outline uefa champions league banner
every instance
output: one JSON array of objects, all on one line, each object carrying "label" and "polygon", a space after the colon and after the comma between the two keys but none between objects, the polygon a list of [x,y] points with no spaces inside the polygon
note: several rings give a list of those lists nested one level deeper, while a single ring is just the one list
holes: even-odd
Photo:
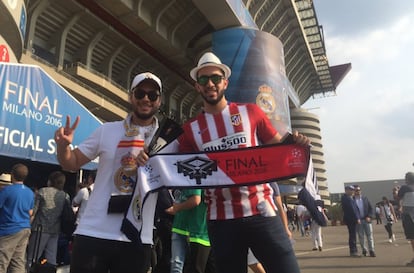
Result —
[{"label": "uefa champions league banner", "polygon": [[[230,150],[209,152],[199,152],[183,154],[172,153],[166,154],[160,153],[152,155],[145,166],[138,168],[138,182],[134,190],[130,205],[121,226],[121,230],[132,242],[140,244],[144,243],[151,244],[153,221],[157,199],[157,194],[156,190],[162,187],[171,188],[208,188],[227,187],[262,184],[300,176],[305,177],[309,166],[310,152],[310,147],[296,144],[276,144]],[[149,223],[151,234],[148,233],[148,228],[143,227]]]},{"label": "uefa champions league banner", "polygon": [[237,149],[232,149],[223,151],[205,152],[199,152],[184,154],[156,154],[150,157],[147,164],[138,170],[139,184],[145,197],[147,192],[153,191],[161,187],[174,188],[210,188],[239,186],[259,184],[288,179],[300,176],[305,176],[308,169],[309,163],[310,148],[306,146],[295,144],[273,144]]},{"label": "uefa champions league banner", "polygon": [[212,46],[213,52],[218,55],[222,62],[228,65],[232,71],[228,88],[226,91],[226,97],[229,101],[245,103],[256,103],[264,111],[271,121],[274,127],[279,131],[282,136],[291,131],[291,126],[289,108],[289,96],[295,105],[299,107],[299,100],[286,76],[284,60],[283,46],[279,39],[271,34],[254,29],[240,28],[230,28],[213,33]]},{"label": "uefa champions league banner", "polygon": [[[74,118],[80,115],[81,121],[77,129],[73,143],[74,147],[80,143],[102,123],[44,71],[39,66],[5,63],[0,63],[0,91],[1,105],[0,128],[0,155],[54,164],[58,164],[56,157],[56,144],[53,138],[56,130],[66,122],[66,114]],[[92,162],[84,166],[85,170],[96,168],[96,162]]]}]

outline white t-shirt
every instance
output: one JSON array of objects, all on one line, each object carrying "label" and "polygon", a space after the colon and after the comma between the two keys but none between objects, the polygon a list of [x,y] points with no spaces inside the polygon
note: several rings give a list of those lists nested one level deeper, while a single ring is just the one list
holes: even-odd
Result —
[{"label": "white t-shirt", "polygon": [[77,204],[78,209],[77,214],[77,218],[76,223],[79,224],[81,218],[83,213],[84,213],[89,197],[90,193],[88,192],[91,191],[92,193],[93,188],[93,184],[87,187],[84,187],[80,189],[79,190],[75,196],[72,201],[72,204]]},{"label": "white t-shirt", "polygon": [[[74,234],[76,234],[111,240],[126,241],[130,241],[120,229],[124,217],[124,213],[107,213],[108,205],[111,193],[115,191],[114,176],[114,162],[117,146],[124,134],[125,130],[123,125],[123,121],[117,121],[115,122],[109,122],[102,125],[83,142],[78,146],[79,150],[87,157],[92,160],[99,156],[99,160],[96,178],[95,180],[93,193],[88,200],[88,204],[82,216],[82,220],[79,224]],[[142,243],[147,244],[152,244],[153,220],[153,216],[151,220],[143,223],[141,238]],[[152,194],[147,198],[146,202],[156,201],[157,195]],[[157,125],[153,134],[158,127],[158,122]]]},{"label": "white t-shirt", "polygon": [[304,216],[305,217],[307,213],[307,208],[303,205],[298,205],[296,209],[297,217],[298,215],[299,219],[303,220]]}]

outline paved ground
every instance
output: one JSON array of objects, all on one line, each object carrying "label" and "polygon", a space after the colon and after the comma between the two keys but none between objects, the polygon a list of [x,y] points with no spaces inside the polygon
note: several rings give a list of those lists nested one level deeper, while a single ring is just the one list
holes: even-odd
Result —
[{"label": "paved ground", "polygon": [[322,228],[324,245],[322,252],[316,251],[312,251],[311,241],[309,237],[300,237],[299,233],[294,233],[296,242],[294,247],[302,273],[332,273],[408,273],[414,273],[414,267],[406,267],[405,265],[414,255],[410,245],[405,239],[403,232],[401,223],[399,222],[394,224],[393,229],[396,236],[396,241],[392,244],[388,242],[386,232],[383,225],[373,225],[374,231],[375,247],[377,258],[367,257],[355,258],[349,257],[349,249],[347,243],[348,234],[345,226],[330,226]]},{"label": "paved ground", "polygon": [[[373,258],[369,257],[353,258],[349,257],[349,251],[347,243],[348,237],[346,226],[329,226],[322,229],[323,234],[324,246],[322,251],[312,251],[312,246],[310,237],[301,237],[299,233],[294,232],[294,236],[295,242],[294,246],[298,260],[301,269],[301,273],[414,273],[414,267],[406,267],[405,264],[414,256],[411,247],[405,239],[402,228],[401,223],[397,222],[393,227],[396,237],[396,241],[391,244],[388,242],[386,232],[383,225],[373,225],[374,229],[375,246],[377,257]],[[68,267],[58,269],[59,273],[69,272]]]}]

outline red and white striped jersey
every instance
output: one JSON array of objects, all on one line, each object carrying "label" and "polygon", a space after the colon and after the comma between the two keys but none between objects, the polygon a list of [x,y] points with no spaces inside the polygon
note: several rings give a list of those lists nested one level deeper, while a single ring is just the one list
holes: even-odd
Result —
[{"label": "red and white striped jersey", "polygon": [[[269,141],[278,133],[263,111],[256,104],[241,104],[231,103],[220,113],[216,114],[202,113],[193,119],[183,125],[184,133],[179,138],[180,148],[180,152],[208,151],[225,150],[256,146]],[[206,189],[205,198],[208,204],[208,220],[215,220],[232,219],[255,215],[260,213],[257,209],[257,204],[265,199],[275,208],[273,200],[273,189],[267,184],[247,186],[225,188],[218,188]]]}]

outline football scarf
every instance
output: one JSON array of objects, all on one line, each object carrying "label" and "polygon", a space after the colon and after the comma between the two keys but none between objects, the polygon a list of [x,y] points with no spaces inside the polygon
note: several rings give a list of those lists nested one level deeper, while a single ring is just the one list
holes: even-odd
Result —
[{"label": "football scarf", "polygon": [[176,154],[158,154],[151,157],[145,167],[139,168],[138,173],[140,184],[144,192],[149,192],[164,186],[168,188],[212,188],[238,186],[267,183],[273,181],[287,179],[299,176],[304,176],[307,170],[309,158],[309,148],[295,144],[288,145],[271,145],[204,153]]},{"label": "football scarf", "polygon": [[154,122],[149,126],[144,127],[134,126],[131,123],[132,114],[130,112],[124,121],[124,125],[125,133],[118,143],[114,158],[113,185],[114,185],[108,205],[108,213],[125,213],[127,210],[136,184],[137,174],[137,165],[136,158],[140,150],[142,150],[145,144],[151,140],[156,131],[155,129],[158,127],[158,119],[154,117]]},{"label": "football scarf", "polygon": [[[139,244],[153,244],[153,220],[155,216],[155,211],[158,195],[157,191],[150,193],[145,189],[148,187],[142,187],[143,184],[138,176],[137,182],[133,190],[132,196],[128,200],[127,207],[121,227],[121,231],[134,243]],[[164,149],[172,142],[183,132],[181,126],[174,121],[168,118],[164,118],[160,123],[156,132],[151,136],[151,140],[148,145],[148,151],[150,155],[154,154],[163,149]],[[138,174],[136,170],[134,174]],[[138,168],[139,170],[143,168]]]},{"label": "football scarf", "polygon": [[153,223],[153,219],[145,217],[152,214],[146,211],[155,210],[155,206],[146,203],[146,199],[153,200],[154,191],[162,187],[173,188],[208,188],[227,187],[259,184],[292,178],[300,176],[305,177],[308,168],[310,148],[300,145],[294,144],[282,145],[278,144],[204,153],[203,152],[184,154],[156,154],[150,157],[146,166],[138,168],[138,180],[133,199],[141,204],[141,213],[137,214],[129,214],[124,221],[121,229],[131,241],[138,243],[144,243],[141,231],[142,223]]}]

